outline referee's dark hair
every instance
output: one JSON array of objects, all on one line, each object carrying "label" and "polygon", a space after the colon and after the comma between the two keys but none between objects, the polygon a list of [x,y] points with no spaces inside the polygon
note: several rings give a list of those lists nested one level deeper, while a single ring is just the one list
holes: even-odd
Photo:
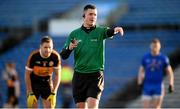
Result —
[{"label": "referee's dark hair", "polygon": [[41,45],[46,42],[47,43],[51,42],[52,41],[53,42],[52,38],[48,36],[44,36],[41,40]]},{"label": "referee's dark hair", "polygon": [[83,12],[84,10],[83,17],[85,17],[85,13],[84,15],[85,11],[87,11],[89,9],[96,9],[96,6],[92,4],[87,4],[84,8]]}]

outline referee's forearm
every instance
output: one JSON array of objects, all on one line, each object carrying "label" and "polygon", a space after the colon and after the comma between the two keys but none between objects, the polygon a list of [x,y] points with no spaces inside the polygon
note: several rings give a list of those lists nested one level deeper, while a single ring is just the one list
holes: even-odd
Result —
[{"label": "referee's forearm", "polygon": [[72,51],[73,50],[65,49],[66,48],[62,49],[61,54],[60,52],[61,57],[63,60],[67,59],[70,55]]},{"label": "referee's forearm", "polygon": [[114,34],[114,28],[109,29],[107,31],[107,35],[108,37],[112,37]]}]

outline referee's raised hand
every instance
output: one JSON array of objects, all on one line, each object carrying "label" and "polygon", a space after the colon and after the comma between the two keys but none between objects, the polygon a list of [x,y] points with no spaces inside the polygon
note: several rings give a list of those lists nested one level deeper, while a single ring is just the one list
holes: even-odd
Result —
[{"label": "referee's raised hand", "polygon": [[122,37],[124,35],[124,31],[122,27],[115,27],[114,30],[114,34],[120,33]]},{"label": "referee's raised hand", "polygon": [[77,47],[78,43],[79,42],[75,39],[74,39],[70,42],[69,49],[70,50],[72,50]]}]

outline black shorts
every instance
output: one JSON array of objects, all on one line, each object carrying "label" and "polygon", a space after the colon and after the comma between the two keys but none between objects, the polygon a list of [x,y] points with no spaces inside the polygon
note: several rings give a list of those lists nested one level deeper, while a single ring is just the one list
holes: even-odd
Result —
[{"label": "black shorts", "polygon": [[85,102],[88,97],[92,97],[98,99],[100,99],[102,91],[103,91],[104,87],[104,76],[102,71],[91,73],[79,73],[75,71],[72,82],[73,88],[73,96],[75,103],[81,102]]},{"label": "black shorts", "polygon": [[51,80],[50,76],[43,77],[35,75],[36,74],[31,73],[30,78],[31,78],[31,82],[32,90],[36,97],[38,99],[40,95],[43,99],[47,99],[51,93],[51,91],[50,80],[51,82],[50,78]]}]

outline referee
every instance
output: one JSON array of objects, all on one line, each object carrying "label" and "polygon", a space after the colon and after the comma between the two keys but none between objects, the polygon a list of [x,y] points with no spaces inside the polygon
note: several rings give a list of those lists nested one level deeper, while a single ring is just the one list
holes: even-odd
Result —
[{"label": "referee", "polygon": [[70,33],[70,34],[60,54],[62,58],[63,59],[67,59],[73,50],[74,50],[74,74],[72,82],[73,88],[73,97],[77,108],[98,108],[99,102],[102,92],[104,88],[104,77],[103,73],[104,69],[104,63],[105,59],[104,55],[105,43],[105,39],[113,36],[114,34],[119,33],[123,36],[123,31],[122,27],[109,28],[96,25],[97,15],[97,11],[96,6],[89,4],[84,7],[83,14],[83,23],[81,27],[76,29]]}]

